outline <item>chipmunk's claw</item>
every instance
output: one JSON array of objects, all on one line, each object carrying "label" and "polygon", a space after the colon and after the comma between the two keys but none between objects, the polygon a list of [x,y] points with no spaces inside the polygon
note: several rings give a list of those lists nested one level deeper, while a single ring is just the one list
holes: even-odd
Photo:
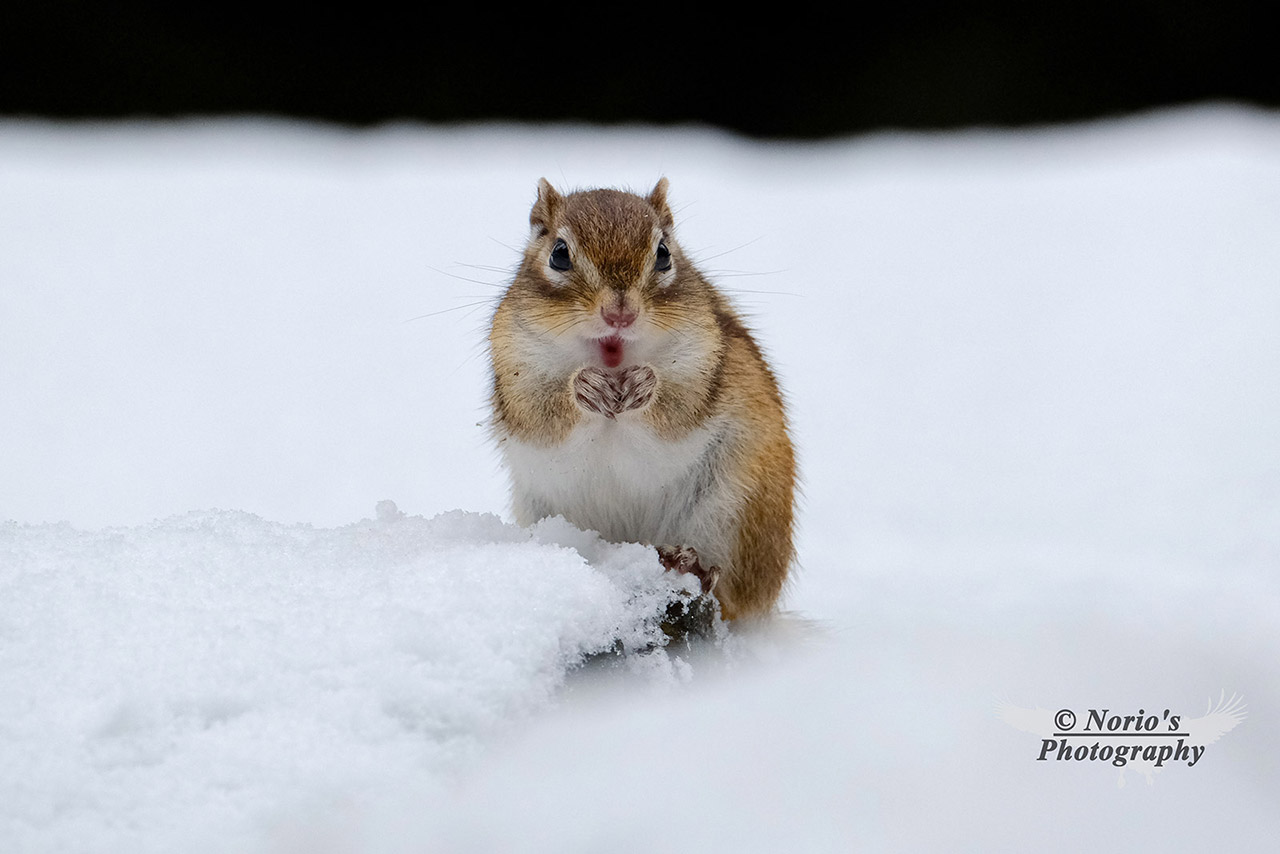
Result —
[{"label": "chipmunk's claw", "polygon": [[657,548],[660,561],[667,570],[692,575],[699,580],[703,594],[710,594],[718,581],[721,572],[718,566],[704,567],[695,549],[687,546],[661,546]]}]

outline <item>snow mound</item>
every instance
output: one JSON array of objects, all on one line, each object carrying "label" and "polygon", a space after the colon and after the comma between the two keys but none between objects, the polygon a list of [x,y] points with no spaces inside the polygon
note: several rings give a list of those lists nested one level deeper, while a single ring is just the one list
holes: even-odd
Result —
[{"label": "snow mound", "polygon": [[552,704],[569,676],[595,655],[619,660],[646,682],[688,679],[692,664],[667,647],[660,623],[669,603],[695,582],[665,574],[649,548],[610,544],[553,519],[527,531],[490,515],[457,511],[430,518],[406,516],[384,500],[375,518],[333,529],[274,523],[240,511],[193,512],[143,526],[87,532],[65,525],[0,524],[0,725],[6,759],[0,763],[0,835],[9,850],[189,850],[192,840],[218,838],[216,850],[243,850],[261,829],[243,826],[246,815],[266,822],[301,805],[280,802],[289,792],[358,791],[388,779],[442,780],[474,758],[486,742]]}]

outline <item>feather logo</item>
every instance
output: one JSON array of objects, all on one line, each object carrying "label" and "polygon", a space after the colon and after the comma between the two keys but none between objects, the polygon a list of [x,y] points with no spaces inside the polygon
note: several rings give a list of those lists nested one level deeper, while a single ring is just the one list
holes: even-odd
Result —
[{"label": "feather logo", "polygon": [[1204,715],[1194,718],[1173,714],[1168,708],[1157,714],[1140,709],[1134,714],[1119,714],[1110,709],[1088,709],[1082,721],[1072,709],[1022,708],[1007,702],[997,703],[995,714],[1014,728],[1033,734],[1042,740],[1037,761],[1103,761],[1119,768],[1118,787],[1126,786],[1126,772],[1131,771],[1144,775],[1148,785],[1153,784],[1153,777],[1168,764],[1182,762],[1191,768],[1199,762],[1207,748],[1245,719],[1246,709],[1243,699],[1235,694],[1227,699],[1223,690],[1216,705],[1211,698]]}]

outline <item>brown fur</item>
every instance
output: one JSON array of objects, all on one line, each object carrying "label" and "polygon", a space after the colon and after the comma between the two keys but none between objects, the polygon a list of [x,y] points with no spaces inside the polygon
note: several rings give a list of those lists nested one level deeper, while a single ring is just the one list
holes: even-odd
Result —
[{"label": "brown fur", "polygon": [[[530,214],[531,236],[518,272],[494,314],[490,337],[493,377],[492,404],[496,437],[544,447],[559,446],[584,419],[603,417],[575,398],[574,381],[583,364],[565,364],[547,355],[546,342],[560,343],[598,320],[601,311],[624,308],[635,311],[655,334],[667,333],[685,349],[667,359],[655,358],[651,366],[657,381],[645,388],[646,401],[629,406],[660,439],[676,443],[713,421],[724,426],[719,441],[726,443],[715,479],[731,488],[734,510],[722,521],[733,545],[727,566],[722,564],[715,592],[727,619],[762,615],[772,611],[783,589],[793,558],[792,533],[796,471],[782,398],[774,376],[752,336],[725,297],[698,272],[675,241],[665,178],[645,197],[614,190],[595,190],[562,195],[543,179]],[[573,270],[560,276],[547,266],[552,247],[561,236],[572,243]],[[674,273],[663,280],[652,260],[658,234],[670,251]],[[656,545],[700,547],[697,542]]]}]

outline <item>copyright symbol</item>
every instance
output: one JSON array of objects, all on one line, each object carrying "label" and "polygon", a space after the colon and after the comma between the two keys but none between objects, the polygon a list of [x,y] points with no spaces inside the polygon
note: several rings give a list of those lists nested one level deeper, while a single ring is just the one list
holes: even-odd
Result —
[{"label": "copyright symbol", "polygon": [[1070,730],[1075,726],[1076,721],[1076,717],[1072,711],[1068,709],[1062,709],[1056,713],[1054,720],[1058,729],[1063,731]]}]

